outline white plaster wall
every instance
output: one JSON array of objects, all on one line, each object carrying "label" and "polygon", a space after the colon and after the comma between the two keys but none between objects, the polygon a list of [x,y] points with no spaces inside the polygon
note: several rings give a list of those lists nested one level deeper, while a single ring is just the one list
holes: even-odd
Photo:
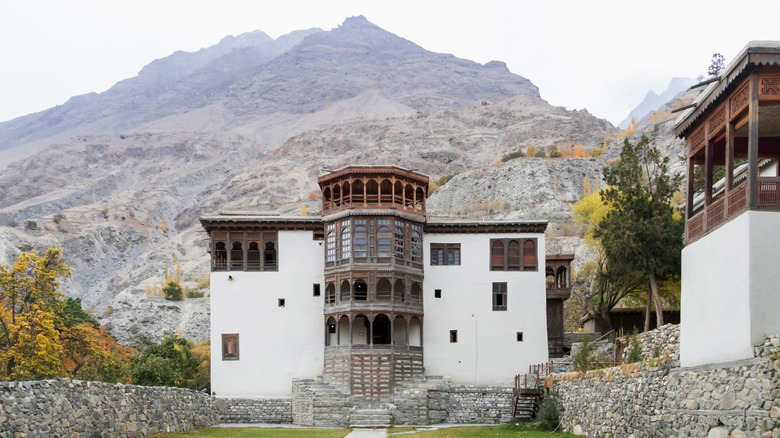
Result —
[{"label": "white plaster wall", "polygon": [[[424,239],[425,260],[423,345],[426,374],[450,376],[456,384],[484,384],[511,385],[515,374],[526,373],[529,365],[548,361],[544,250],[544,234],[425,234]],[[537,239],[539,269],[534,272],[517,271],[513,272],[490,271],[490,238],[517,238],[528,237]],[[461,266],[430,266],[430,243],[461,243]],[[492,282],[507,282],[507,311],[492,311]],[[449,343],[450,330],[458,330],[458,343]],[[524,332],[524,342],[516,342],[516,332]],[[434,298],[434,289],[442,289],[442,298]]]},{"label": "white plaster wall", "polygon": [[[211,374],[212,387],[218,397],[268,397],[291,396],[291,378],[314,378],[322,373],[323,363],[325,326],[323,314],[323,303],[325,288],[323,270],[324,245],[322,241],[314,241],[312,231],[280,231],[278,235],[278,272],[249,272],[235,271],[211,273],[211,343],[212,347]],[[222,361],[221,334],[239,333],[239,360]],[[313,297],[314,283],[321,284],[321,296]],[[286,298],[285,307],[278,307],[278,298]]]},{"label": "white plaster wall", "polygon": [[750,218],[756,212],[745,212],[711,233],[686,246],[682,252],[681,317],[680,352],[681,367],[725,362],[753,357],[750,329],[750,252]]},{"label": "white plaster wall", "polygon": [[751,336],[751,344],[755,345],[763,341],[765,336],[780,333],[780,213],[776,212],[756,211],[749,211],[748,215],[750,223],[750,284]]}]

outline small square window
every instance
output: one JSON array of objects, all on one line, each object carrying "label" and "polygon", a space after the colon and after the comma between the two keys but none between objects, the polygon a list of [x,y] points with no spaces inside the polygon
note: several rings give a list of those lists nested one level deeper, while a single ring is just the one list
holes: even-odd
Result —
[{"label": "small square window", "polygon": [[321,241],[324,240],[325,236],[324,231],[314,231],[313,234],[313,240],[317,241]]},{"label": "small square window", "polygon": [[285,299],[283,298],[279,298],[278,301],[278,307],[285,307]]},{"label": "small square window", "polygon": [[450,330],[450,343],[456,343],[458,342],[457,337],[458,333],[457,330]]},{"label": "small square window", "polygon": [[523,332],[517,332],[517,342],[523,342]]},{"label": "small square window", "polygon": [[222,334],[222,360],[239,360],[239,334]]},{"label": "small square window", "polygon": [[437,298],[441,298],[441,289],[435,289],[434,293],[434,297]]},{"label": "small square window", "polygon": [[313,296],[317,297],[320,296],[321,293],[320,284],[313,284]]}]

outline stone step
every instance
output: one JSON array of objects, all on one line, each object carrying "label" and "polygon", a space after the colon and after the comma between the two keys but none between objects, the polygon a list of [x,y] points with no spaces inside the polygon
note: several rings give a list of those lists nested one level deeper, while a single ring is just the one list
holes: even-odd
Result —
[{"label": "stone step", "polygon": [[389,410],[384,408],[364,408],[360,409],[355,409],[350,418],[350,426],[355,427],[388,427],[392,421],[392,416]]}]

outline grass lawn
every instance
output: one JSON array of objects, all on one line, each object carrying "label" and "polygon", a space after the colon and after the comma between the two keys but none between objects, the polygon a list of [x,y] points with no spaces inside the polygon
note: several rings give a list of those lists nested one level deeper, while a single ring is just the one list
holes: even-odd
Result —
[{"label": "grass lawn", "polygon": [[402,433],[394,434],[391,428],[389,437],[402,438],[410,437],[419,438],[501,438],[509,437],[542,438],[550,437],[561,438],[573,438],[577,436],[567,433],[546,431],[525,423],[513,424],[512,423],[498,426],[477,426],[457,427],[428,431],[412,433]]},{"label": "grass lawn", "polygon": [[248,427],[221,427],[217,428],[211,427],[196,430],[191,432],[187,432],[159,435],[167,438],[190,437],[206,437],[229,438],[239,437],[244,438],[251,438],[255,437],[264,438],[307,438],[311,437],[316,438],[343,438],[352,430],[346,429],[326,429],[304,428],[270,428]]}]

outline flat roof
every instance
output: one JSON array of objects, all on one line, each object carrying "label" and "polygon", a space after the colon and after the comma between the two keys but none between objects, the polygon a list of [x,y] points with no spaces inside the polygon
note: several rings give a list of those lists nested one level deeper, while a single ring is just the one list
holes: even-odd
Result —
[{"label": "flat roof", "polygon": [[429,233],[515,233],[519,232],[526,233],[544,233],[548,224],[548,220],[466,220],[442,218],[431,218],[426,221],[425,227],[425,231]]}]

